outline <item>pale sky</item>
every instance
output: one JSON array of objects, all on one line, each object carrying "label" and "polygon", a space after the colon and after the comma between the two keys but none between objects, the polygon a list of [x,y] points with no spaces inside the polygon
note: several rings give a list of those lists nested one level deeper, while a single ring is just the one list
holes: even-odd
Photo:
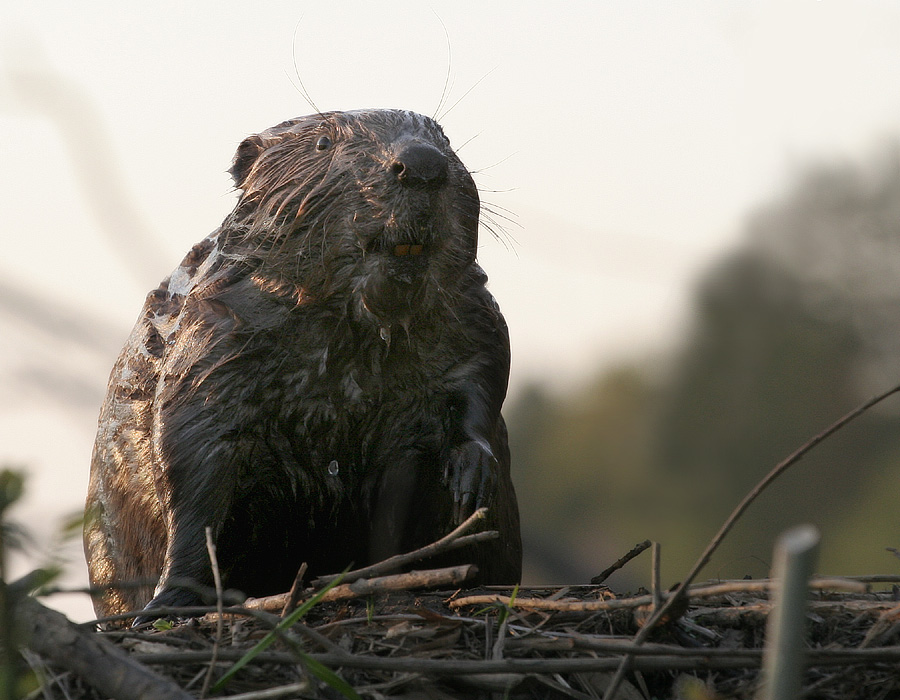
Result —
[{"label": "pale sky", "polygon": [[[235,2],[74,3],[37,0],[0,9],[0,178],[4,219],[0,282],[0,462],[27,465],[33,477],[19,517],[42,536],[56,527],[58,516],[81,507],[100,398],[113,360],[147,293],[193,244],[217,227],[236,201],[226,170],[242,137],[312,110],[295,87],[298,75],[319,110],[393,106],[437,115],[479,184],[485,204],[508,219],[501,243],[482,231],[481,259],[511,329],[514,358],[512,392],[532,377],[566,388],[615,359],[644,358],[671,342],[686,317],[692,280],[713,258],[738,242],[744,216],[782,191],[798,168],[811,160],[864,158],[900,131],[900,6],[887,0],[753,2],[749,0],[538,2]],[[64,319],[72,307],[85,313],[86,338],[65,341],[35,333],[9,307],[21,289],[53,301]],[[102,216],[128,241],[141,228],[155,241],[141,254],[117,256],[108,243]],[[98,214],[89,195],[101,202],[130,198],[133,207]],[[84,580],[76,546],[71,580]],[[85,140],[90,132],[109,138],[103,148]],[[449,66],[450,89],[440,107]]]}]

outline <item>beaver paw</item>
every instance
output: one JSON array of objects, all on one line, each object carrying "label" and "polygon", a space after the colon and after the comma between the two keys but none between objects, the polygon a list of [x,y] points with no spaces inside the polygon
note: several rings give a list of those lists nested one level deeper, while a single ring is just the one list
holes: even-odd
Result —
[{"label": "beaver paw", "polygon": [[132,625],[133,627],[162,618],[173,620],[188,619],[171,613],[155,612],[156,608],[176,608],[202,605],[201,597],[194,592],[178,588],[164,590],[153,598],[145,607],[142,614],[136,617]]},{"label": "beaver paw", "polygon": [[480,440],[472,440],[453,448],[444,471],[444,483],[449,486],[453,496],[453,519],[456,524],[461,523],[477,509],[488,505],[497,467],[497,461],[487,443]]}]

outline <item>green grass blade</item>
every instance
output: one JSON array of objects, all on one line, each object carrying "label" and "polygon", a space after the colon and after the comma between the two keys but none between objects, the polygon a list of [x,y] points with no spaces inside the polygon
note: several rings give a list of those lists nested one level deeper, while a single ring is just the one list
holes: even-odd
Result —
[{"label": "green grass blade", "polygon": [[270,646],[278,637],[279,633],[288,628],[298,621],[323,598],[326,593],[340,583],[347,569],[342,574],[298,608],[282,621],[268,634],[231,667],[211,688],[212,692],[220,691],[240,669],[244,667],[258,655]]}]

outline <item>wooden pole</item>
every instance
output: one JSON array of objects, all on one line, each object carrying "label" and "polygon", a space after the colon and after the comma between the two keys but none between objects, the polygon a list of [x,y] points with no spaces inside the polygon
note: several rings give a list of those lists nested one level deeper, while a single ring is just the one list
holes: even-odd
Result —
[{"label": "wooden pole", "polygon": [[762,682],[759,700],[795,700],[799,696],[805,664],[805,637],[809,582],[813,572],[820,538],[818,530],[810,525],[802,525],[783,533],[776,544],[774,556],[773,577],[778,583],[773,593],[774,608],[768,619],[766,641],[763,656]]}]

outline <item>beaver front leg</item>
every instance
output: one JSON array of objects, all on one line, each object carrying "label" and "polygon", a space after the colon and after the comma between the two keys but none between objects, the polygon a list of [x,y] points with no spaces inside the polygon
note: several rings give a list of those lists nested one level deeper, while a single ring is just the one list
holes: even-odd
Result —
[{"label": "beaver front leg", "polygon": [[444,464],[444,482],[453,494],[453,519],[458,525],[480,507],[491,507],[491,500],[508,486],[510,490],[508,440],[501,416],[501,409],[506,395],[510,365],[510,350],[508,329],[495,301],[483,285],[487,278],[477,265],[473,275],[472,304],[461,313],[461,321],[466,329],[470,355],[468,360],[456,370],[450,396],[451,424],[451,445]]},{"label": "beaver front leg", "polygon": [[459,411],[458,439],[449,449],[444,468],[444,480],[453,500],[452,514],[455,524],[461,523],[478,508],[487,507],[488,513],[484,528],[499,531],[499,539],[488,542],[481,546],[463,551],[459,559],[478,565],[480,582],[494,584],[516,584],[521,578],[521,541],[519,533],[519,520],[515,494],[510,474],[510,457],[507,432],[502,417],[497,413],[492,415],[482,393],[474,389],[468,393],[469,402]]},{"label": "beaver front leg", "polygon": [[[153,599],[145,606],[145,612],[162,607],[181,607],[207,603],[199,590],[213,588],[213,574],[206,543],[206,528],[210,526],[215,541],[231,509],[243,459],[241,442],[231,437],[230,423],[223,411],[210,410],[199,421],[197,408],[187,401],[176,407],[169,406],[157,415],[158,435],[156,449],[157,468],[156,491],[162,507],[166,530],[166,552],[163,566]],[[144,615],[136,619],[136,624],[158,616]]]}]

